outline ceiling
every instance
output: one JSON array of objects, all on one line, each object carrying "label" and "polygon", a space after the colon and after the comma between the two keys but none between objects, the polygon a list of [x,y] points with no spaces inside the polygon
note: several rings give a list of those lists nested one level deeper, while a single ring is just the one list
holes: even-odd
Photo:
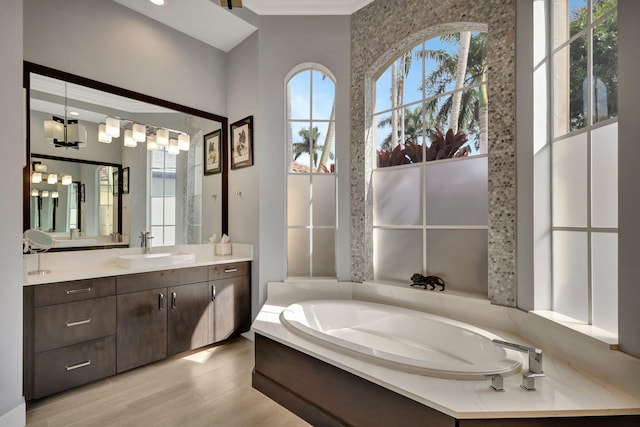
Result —
[{"label": "ceiling", "polygon": [[[120,4],[223,51],[228,52],[254,32],[257,28],[234,14],[227,9],[220,6],[218,0],[166,0],[165,6],[156,6],[148,0],[112,0]],[[243,0],[243,6],[259,15],[350,15],[374,0]]]}]

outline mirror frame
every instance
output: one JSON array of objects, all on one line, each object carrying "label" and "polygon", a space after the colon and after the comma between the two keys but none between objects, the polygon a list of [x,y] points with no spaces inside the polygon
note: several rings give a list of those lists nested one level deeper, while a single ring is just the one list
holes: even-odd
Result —
[{"label": "mirror frame", "polygon": [[[228,118],[161,99],[91,79],[30,62],[23,61],[23,79],[25,114],[25,127],[24,131],[26,150],[26,164],[23,170],[23,232],[30,228],[30,173],[31,169],[30,108],[30,74],[34,73],[99,90],[117,95],[160,106],[188,114],[220,122],[222,134],[222,144],[225,153],[228,153]],[[221,204],[222,208],[221,229],[223,234],[228,234],[228,177],[229,165],[228,158],[225,157],[222,167],[222,197]],[[121,192],[119,193],[119,212],[122,208]],[[120,233],[122,222],[121,214],[118,227]],[[90,164],[90,161],[83,161]]]},{"label": "mirror frame", "polygon": [[[47,155],[35,153],[29,153],[30,165],[32,162],[31,158],[35,157],[39,159],[62,161],[101,166],[109,166],[117,168],[119,176],[122,176],[122,165],[120,164],[78,159]],[[113,229],[122,235],[122,192],[118,190],[117,198],[118,202],[117,215],[118,223],[113,225]],[[29,222],[26,226],[30,226],[30,217]],[[30,209],[31,204],[29,204]],[[29,186],[30,188],[30,181]]]}]

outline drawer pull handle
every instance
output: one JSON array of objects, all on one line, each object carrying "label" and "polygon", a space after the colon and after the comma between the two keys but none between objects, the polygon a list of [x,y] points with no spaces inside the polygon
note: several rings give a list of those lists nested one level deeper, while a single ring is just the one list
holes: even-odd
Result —
[{"label": "drawer pull handle", "polygon": [[212,295],[211,299],[213,302],[216,298],[216,289],[215,285],[212,285],[212,292],[211,296]]},{"label": "drawer pull handle", "polygon": [[89,288],[75,289],[71,290],[67,290],[66,293],[68,295],[84,293],[90,293],[92,289],[90,286]]},{"label": "drawer pull handle", "polygon": [[78,326],[80,325],[87,324],[91,322],[91,318],[89,318],[84,320],[73,322],[67,322],[66,325],[68,327]]},{"label": "drawer pull handle", "polygon": [[232,268],[230,269],[226,269],[225,268],[224,273],[231,273],[236,272],[239,270],[236,268]]},{"label": "drawer pull handle", "polygon": [[158,304],[159,311],[163,311],[164,309],[164,295],[163,293],[159,293]]},{"label": "drawer pull handle", "polygon": [[66,370],[69,371],[84,367],[89,366],[91,363],[90,359],[86,361],[82,362],[75,365],[66,366]]},{"label": "drawer pull handle", "polygon": [[176,303],[177,297],[176,292],[172,292],[171,295],[171,307],[172,309],[176,309],[177,307]]}]

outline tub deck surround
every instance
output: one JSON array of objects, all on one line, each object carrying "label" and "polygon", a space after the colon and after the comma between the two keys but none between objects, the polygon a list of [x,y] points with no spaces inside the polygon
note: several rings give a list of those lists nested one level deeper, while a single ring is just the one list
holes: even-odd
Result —
[{"label": "tub deck surround", "polygon": [[[520,374],[504,377],[505,393],[498,393],[490,390],[490,380],[453,380],[429,377],[395,370],[336,351],[293,333],[280,323],[280,314],[286,307],[295,302],[318,298],[343,299],[359,299],[367,293],[361,288],[369,285],[346,282],[323,282],[289,283],[269,283],[267,300],[252,326],[254,332],[395,392],[450,416],[460,419],[515,418],[594,416],[640,414],[640,395],[626,393],[595,377],[574,367],[550,351],[543,344],[545,377],[536,381],[537,390],[528,392],[520,388],[521,378]],[[489,313],[479,313],[484,322],[504,327],[482,327],[512,342],[533,346],[532,342],[507,329],[516,329],[518,321],[510,320],[509,314],[492,312],[493,306],[478,299],[467,299],[453,295],[446,296],[436,293],[414,289],[407,299],[415,299],[419,292],[438,300],[432,302],[432,306],[453,313],[452,307],[462,305],[461,311],[466,313],[465,319],[458,319],[477,325],[481,322],[468,322],[473,315],[467,311],[480,312],[486,308]],[[377,293],[385,293],[382,289],[370,289],[369,300]],[[385,290],[391,293],[402,293],[397,288]],[[636,377],[640,372],[630,372],[627,376]],[[383,284],[376,284],[371,288],[382,288]],[[505,307],[499,307],[504,310],[518,311]]]},{"label": "tub deck surround", "polygon": [[[40,268],[51,272],[43,275],[27,275],[23,283],[24,286],[93,278],[97,277],[114,276],[170,269],[188,268],[193,267],[247,261],[253,261],[253,245],[233,243],[232,255],[226,256],[218,256],[214,254],[214,248],[212,244],[179,245],[153,248],[151,252],[190,252],[195,254],[195,262],[181,264],[161,266],[151,266],[147,268],[124,268],[116,264],[117,256],[143,253],[144,248],[130,248],[44,253],[40,254]],[[37,261],[35,253],[23,256],[27,271],[35,270]]]}]

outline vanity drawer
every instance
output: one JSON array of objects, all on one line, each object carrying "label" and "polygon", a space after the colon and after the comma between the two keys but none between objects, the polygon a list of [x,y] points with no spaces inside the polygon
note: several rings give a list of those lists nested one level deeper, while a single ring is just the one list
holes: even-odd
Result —
[{"label": "vanity drawer", "polygon": [[115,295],[116,285],[116,281],[115,277],[106,277],[73,281],[53,283],[34,286],[34,307],[38,307],[84,300],[113,295]]},{"label": "vanity drawer", "polygon": [[116,296],[110,296],[92,300],[35,308],[34,313],[34,352],[37,353],[115,334],[116,328]]},{"label": "vanity drawer", "polygon": [[117,279],[117,294],[122,294],[149,290],[166,287],[203,282],[207,282],[207,266],[201,267],[193,267],[177,269],[155,271],[118,276]]},{"label": "vanity drawer", "polygon": [[34,398],[38,398],[106,377],[116,374],[116,365],[115,338],[111,336],[83,343],[37,354],[34,359]]},{"label": "vanity drawer", "polygon": [[215,280],[241,276],[249,275],[249,270],[250,262],[237,262],[239,263],[218,264],[209,266],[209,280]]}]

